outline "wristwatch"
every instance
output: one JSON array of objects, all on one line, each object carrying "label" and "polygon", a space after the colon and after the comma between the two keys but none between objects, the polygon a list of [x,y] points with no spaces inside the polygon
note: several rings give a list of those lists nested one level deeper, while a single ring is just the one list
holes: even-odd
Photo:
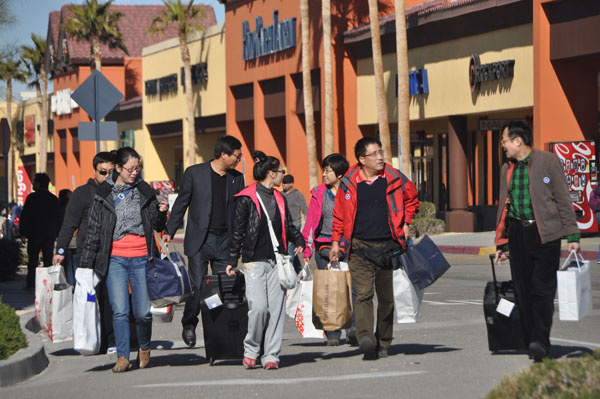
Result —
[{"label": "wristwatch", "polygon": [[59,248],[57,251],[57,252],[59,255],[63,255],[65,251],[64,250],[63,248]]}]

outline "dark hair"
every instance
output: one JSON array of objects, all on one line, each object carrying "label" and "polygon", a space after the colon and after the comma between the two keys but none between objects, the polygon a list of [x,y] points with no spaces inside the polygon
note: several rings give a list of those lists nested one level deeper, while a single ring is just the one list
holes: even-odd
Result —
[{"label": "dark hair", "polygon": [[512,121],[505,124],[502,128],[503,133],[505,129],[508,129],[508,138],[513,139],[519,136],[523,141],[526,146],[531,147],[532,145],[532,135],[531,131],[529,127],[525,122],[519,121]]},{"label": "dark hair", "polygon": [[116,153],[114,159],[114,164],[117,165],[121,166],[121,167],[128,162],[130,158],[135,158],[139,160],[141,159],[140,156],[133,148],[129,147],[121,147]]},{"label": "dark hair", "polygon": [[218,138],[218,139],[215,145],[214,152],[214,159],[220,158],[221,154],[224,153],[228,155],[232,155],[235,150],[241,149],[242,145],[240,141],[236,138],[230,135],[226,135]]},{"label": "dark hair", "polygon": [[256,181],[262,181],[266,178],[269,171],[274,171],[278,170],[280,166],[280,162],[277,158],[270,156],[265,155],[262,151],[256,150],[252,152],[252,157],[255,162],[253,169],[253,176]]},{"label": "dark hair", "polygon": [[354,150],[356,158],[360,165],[360,162],[359,157],[367,155],[366,154],[366,147],[371,144],[377,144],[380,148],[381,146],[381,142],[378,138],[374,137],[364,137],[360,139],[359,139],[355,145],[355,149]]},{"label": "dark hair", "polygon": [[93,165],[94,169],[96,169],[98,164],[102,163],[106,163],[108,162],[113,163],[115,157],[116,151],[106,152],[108,151],[104,151],[96,154],[93,159]]},{"label": "dark hair", "polygon": [[346,173],[349,168],[349,164],[345,157],[341,154],[337,153],[333,153],[324,158],[321,164],[323,169],[329,166],[334,172],[338,176],[342,176]]},{"label": "dark hair", "polygon": [[58,195],[59,205],[62,206],[66,206],[68,203],[70,199],[72,192],[70,189],[63,189],[59,191],[59,197]]},{"label": "dark hair", "polygon": [[33,184],[33,185],[36,190],[41,189],[46,189],[47,191],[50,181],[50,180],[49,176],[45,173],[36,173],[34,177]]},{"label": "dark hair", "polygon": [[287,175],[283,176],[282,183],[286,184],[290,183],[294,183],[294,179],[293,175],[289,174],[285,174]]}]

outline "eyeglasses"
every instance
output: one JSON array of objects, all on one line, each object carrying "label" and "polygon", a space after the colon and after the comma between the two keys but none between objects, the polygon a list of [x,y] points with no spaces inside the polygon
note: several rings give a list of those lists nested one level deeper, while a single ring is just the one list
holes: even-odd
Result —
[{"label": "eyeglasses", "polygon": [[505,145],[505,143],[513,140],[513,138],[507,138],[509,139],[504,140],[506,139],[501,139],[500,141],[502,145]]},{"label": "eyeglasses", "polygon": [[141,170],[141,166],[137,166],[129,168],[122,167],[122,169],[126,171],[130,174],[134,173],[135,172],[139,172]]},{"label": "eyeglasses", "polygon": [[323,171],[324,174],[331,173],[335,172],[334,171],[333,169],[329,168],[324,168]]},{"label": "eyeglasses", "polygon": [[378,156],[384,157],[384,151],[382,150],[377,150],[379,151],[374,151],[371,153],[363,155],[366,157],[371,157],[376,158]]},{"label": "eyeglasses", "polygon": [[96,170],[100,175],[105,176],[113,171],[111,170],[113,169],[108,169],[110,170]]},{"label": "eyeglasses", "polygon": [[282,173],[283,175],[284,171],[283,169],[278,169],[280,170],[275,170],[271,172],[278,173]]},{"label": "eyeglasses", "polygon": [[237,158],[238,160],[241,159],[242,155],[241,151],[240,153],[232,153],[231,156],[233,156]]}]

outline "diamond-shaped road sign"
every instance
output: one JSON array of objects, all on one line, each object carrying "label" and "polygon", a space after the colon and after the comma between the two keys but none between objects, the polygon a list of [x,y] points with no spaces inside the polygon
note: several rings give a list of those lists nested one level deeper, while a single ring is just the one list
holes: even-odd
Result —
[{"label": "diamond-shaped road sign", "polygon": [[78,103],[81,108],[85,110],[92,119],[98,121],[105,117],[123,97],[122,93],[99,71],[94,70],[92,74],[72,93],[71,97]]}]

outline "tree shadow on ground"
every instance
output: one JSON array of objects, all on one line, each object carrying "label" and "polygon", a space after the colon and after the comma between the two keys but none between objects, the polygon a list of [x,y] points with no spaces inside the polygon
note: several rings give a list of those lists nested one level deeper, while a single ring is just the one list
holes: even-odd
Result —
[{"label": "tree shadow on ground", "polygon": [[390,355],[402,354],[407,355],[422,355],[428,353],[438,353],[451,352],[455,351],[462,350],[461,348],[447,347],[443,345],[433,344],[423,344],[410,343],[406,344],[399,344],[390,346],[389,351]]}]

